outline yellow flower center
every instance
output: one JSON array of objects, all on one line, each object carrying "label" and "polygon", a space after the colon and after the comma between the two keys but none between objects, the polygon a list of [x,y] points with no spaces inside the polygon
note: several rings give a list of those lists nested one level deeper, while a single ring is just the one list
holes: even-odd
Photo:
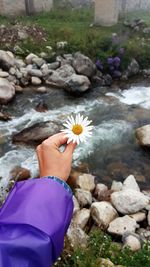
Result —
[{"label": "yellow flower center", "polygon": [[75,124],[72,129],[72,132],[77,135],[80,135],[83,131],[83,129],[81,125],[77,124]]}]

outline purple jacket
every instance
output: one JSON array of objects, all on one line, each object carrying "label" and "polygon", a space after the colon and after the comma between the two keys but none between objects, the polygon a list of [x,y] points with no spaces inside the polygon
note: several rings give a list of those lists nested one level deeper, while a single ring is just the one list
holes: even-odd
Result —
[{"label": "purple jacket", "polygon": [[25,181],[16,183],[7,198],[3,206],[0,211],[0,267],[50,267],[60,255],[63,248],[64,236],[70,223],[73,211],[73,206],[72,195],[67,186],[68,185],[53,177],[37,179],[32,179]]}]

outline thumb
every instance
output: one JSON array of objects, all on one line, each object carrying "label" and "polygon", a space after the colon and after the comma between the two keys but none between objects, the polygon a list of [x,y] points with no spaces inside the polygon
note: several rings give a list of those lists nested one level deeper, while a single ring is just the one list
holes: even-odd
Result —
[{"label": "thumb", "polygon": [[64,153],[70,156],[72,156],[77,144],[77,143],[70,142],[66,147],[65,152]]}]

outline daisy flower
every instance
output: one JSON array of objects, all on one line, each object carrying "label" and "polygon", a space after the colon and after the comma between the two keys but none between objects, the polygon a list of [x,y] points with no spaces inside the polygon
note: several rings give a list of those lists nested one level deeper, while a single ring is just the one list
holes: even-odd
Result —
[{"label": "daisy flower", "polygon": [[88,117],[85,117],[85,118],[79,114],[74,118],[73,117],[73,116],[68,117],[67,121],[63,125],[67,128],[63,130],[62,130],[66,135],[68,139],[67,143],[69,143],[71,142],[79,144],[80,142],[84,142],[87,141],[88,137],[89,137],[93,134],[92,133],[93,126],[90,125],[92,121],[88,120]]}]

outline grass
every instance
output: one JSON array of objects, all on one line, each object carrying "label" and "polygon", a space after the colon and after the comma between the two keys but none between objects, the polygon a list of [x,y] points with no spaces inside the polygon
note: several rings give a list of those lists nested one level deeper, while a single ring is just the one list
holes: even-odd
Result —
[{"label": "grass", "polygon": [[124,248],[113,242],[110,236],[96,229],[91,232],[89,239],[88,245],[86,249],[77,248],[74,252],[70,251],[67,249],[65,249],[62,256],[60,261],[57,262],[56,266],[59,267],[97,267],[101,266],[101,258],[109,259],[116,265],[120,265],[126,267],[142,267],[140,266],[149,267],[150,265],[150,242],[145,243],[140,251],[134,252],[131,251],[128,247]]},{"label": "grass", "polygon": [[[47,33],[47,41],[39,44],[28,39],[19,43],[19,45],[23,50],[23,57],[30,52],[39,53],[46,50],[46,46],[52,46],[54,51],[59,54],[68,53],[73,53],[77,51],[80,51],[90,57],[95,61],[98,58],[105,62],[107,57],[117,55],[118,51],[120,47],[125,47],[126,52],[122,61],[122,68],[125,69],[130,60],[134,56],[144,69],[150,67],[150,36],[145,36],[141,33],[133,33],[122,24],[123,18],[121,18],[118,24],[112,27],[90,27],[94,19],[94,10],[91,8],[78,9],[60,8],[57,6],[50,12],[28,17],[19,17],[15,19],[3,17],[0,17],[0,24],[7,24],[9,26],[18,22],[24,25],[37,25],[42,27]],[[150,25],[150,12],[145,12],[130,13],[126,18],[128,19],[139,18],[144,18],[149,27]],[[57,50],[56,45],[58,41],[68,41],[68,46],[63,50]],[[118,37],[117,43],[114,45],[112,42],[112,33],[117,33]],[[1,47],[1,49],[5,49],[5,47]],[[144,42],[142,39],[144,36]]]}]

